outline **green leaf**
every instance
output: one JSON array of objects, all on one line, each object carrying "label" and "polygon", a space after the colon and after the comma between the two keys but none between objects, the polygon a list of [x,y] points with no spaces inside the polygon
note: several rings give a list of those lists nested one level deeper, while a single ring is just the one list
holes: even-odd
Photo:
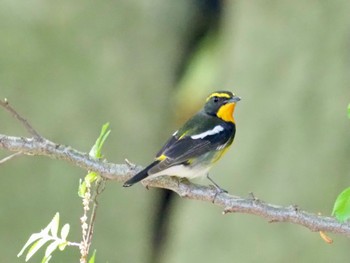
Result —
[{"label": "green leaf", "polygon": [[48,237],[44,237],[40,239],[33,244],[28,251],[28,253],[27,253],[25,261],[27,261],[41,248],[44,244],[50,240],[50,238]]},{"label": "green leaf", "polygon": [[62,243],[60,243],[58,247],[60,251],[63,251],[68,244],[68,242],[66,241]]},{"label": "green leaf", "polygon": [[26,243],[18,254],[17,257],[20,257],[22,255],[26,248],[34,242],[43,237],[42,233],[35,233],[33,234],[32,234]]},{"label": "green leaf", "polygon": [[107,138],[111,131],[112,130],[108,130],[109,126],[109,123],[107,123],[102,126],[101,132],[98,138],[95,143],[91,149],[89,153],[90,156],[97,158],[101,158],[103,157],[101,151],[102,151],[102,147]]},{"label": "green leaf", "polygon": [[26,243],[16,257],[20,257],[27,248],[31,245],[32,245],[29,250],[26,257],[26,261],[30,259],[37,251],[43,245],[48,241],[52,239],[49,236],[49,231],[51,231],[52,235],[57,238],[57,234],[59,222],[59,213],[56,213],[55,215],[48,225],[38,233],[36,233],[32,234]]},{"label": "green leaf", "polygon": [[53,237],[57,238],[57,234],[59,226],[59,213],[57,212],[52,220],[49,225],[51,224],[51,225],[50,229]]},{"label": "green leaf", "polygon": [[78,192],[78,196],[82,198],[83,198],[86,192],[87,186],[86,188],[86,183],[85,179],[83,182],[80,178],[80,182]]},{"label": "green leaf", "polygon": [[49,245],[48,246],[46,249],[44,258],[43,258],[42,262],[46,262],[45,263],[49,261],[51,257],[51,255],[57,248],[61,242],[60,240],[56,240],[54,241]]},{"label": "green leaf", "polygon": [[94,172],[90,172],[85,176],[84,181],[80,181],[78,192],[78,196],[82,198],[83,198],[87,190],[87,185],[90,185],[100,177],[97,173]]},{"label": "green leaf", "polygon": [[93,254],[89,260],[88,263],[94,263],[95,262],[96,250],[94,250]]},{"label": "green leaf", "polygon": [[350,218],[350,187],[340,193],[335,201],[332,213],[337,219],[338,221],[343,222],[344,222]]},{"label": "green leaf", "polygon": [[70,229],[70,225],[68,223],[64,225],[61,230],[61,239],[65,241],[66,241],[66,239],[69,233]]},{"label": "green leaf", "polygon": [[348,117],[350,120],[350,103],[348,106]]},{"label": "green leaf", "polygon": [[98,178],[99,178],[99,175],[97,173],[93,172],[89,172],[86,176],[84,180],[89,183],[91,184],[93,182]]},{"label": "green leaf", "polygon": [[[109,123],[107,123],[102,126],[101,131],[99,136],[89,153],[89,156],[99,159],[103,157],[101,151],[102,153],[102,147],[105,142],[111,131],[110,129],[109,131]],[[83,182],[80,181],[78,192],[79,197],[83,198],[86,192],[87,185],[89,185],[100,177],[97,173],[93,172],[89,172],[86,176]]]},{"label": "green leaf", "polygon": [[45,263],[50,262],[48,261],[52,258],[51,254],[50,256],[46,257],[43,258],[41,263]]}]

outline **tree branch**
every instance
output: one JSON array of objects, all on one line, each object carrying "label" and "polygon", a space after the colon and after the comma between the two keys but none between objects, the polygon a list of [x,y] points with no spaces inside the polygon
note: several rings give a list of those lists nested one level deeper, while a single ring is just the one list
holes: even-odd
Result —
[{"label": "tree branch", "polygon": [[0,160],[0,165],[15,158],[16,157],[20,156],[22,153],[20,152],[15,152],[15,153],[8,156]]},{"label": "tree branch", "polygon": [[[148,187],[156,187],[169,189],[175,192],[183,198],[211,202],[224,209],[224,214],[236,212],[250,214],[262,217],[266,219],[270,222],[287,222],[303,226],[313,231],[320,231],[341,234],[350,237],[350,223],[339,223],[335,218],[323,216],[300,210],[294,206],[284,207],[266,203],[253,197],[247,198],[236,197],[225,193],[218,194],[215,198],[216,190],[214,188],[181,181],[174,177],[164,176],[152,179],[144,180],[143,184]],[[142,169],[142,167],[128,164],[115,164],[91,158],[87,153],[80,152],[70,147],[54,143],[44,138],[28,138],[8,136],[0,134],[0,148],[13,152],[18,152],[28,155],[40,155],[49,157],[54,159],[63,160],[89,171],[93,171],[108,179],[123,182]]]},{"label": "tree branch", "polygon": [[28,121],[24,118],[13,108],[11,106],[6,98],[5,97],[4,101],[0,100],[0,106],[1,106],[10,113],[11,113],[13,117],[17,119],[25,128],[32,136],[39,139],[43,137],[30,125]]},{"label": "tree branch", "polygon": [[[224,193],[218,194],[216,189],[211,187],[203,186],[179,180],[175,177],[166,176],[163,176],[145,180],[142,183],[147,187],[155,187],[168,189],[173,191],[184,198],[209,202],[221,207],[224,209],[223,214],[236,212],[256,215],[264,218],[271,222],[287,222],[303,226],[313,231],[320,231],[322,236],[326,232],[330,232],[344,235],[350,238],[350,223],[339,223],[335,218],[322,216],[304,211],[300,210],[295,206],[284,207],[266,203],[255,198],[252,193],[250,198],[242,198]],[[126,160],[126,164],[116,164],[92,158],[86,153],[81,152],[70,147],[52,142],[41,136],[16,110],[11,107],[6,99],[3,101],[0,100],[0,105],[13,115],[26,129],[34,138],[14,137],[0,134],[0,148],[13,152],[13,154],[1,160],[0,164],[5,162],[21,154],[30,155],[40,155],[49,157],[53,159],[63,160],[89,171],[96,172],[106,179],[124,182],[136,173],[141,171],[142,167],[133,164]]]}]

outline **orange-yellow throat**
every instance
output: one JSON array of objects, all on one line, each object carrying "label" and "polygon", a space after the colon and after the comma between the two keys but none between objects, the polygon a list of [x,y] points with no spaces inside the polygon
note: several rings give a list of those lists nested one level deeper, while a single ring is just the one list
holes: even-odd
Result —
[{"label": "orange-yellow throat", "polygon": [[223,120],[227,122],[231,122],[234,123],[233,113],[236,105],[233,101],[232,103],[228,103],[220,107],[220,108],[217,113],[217,116]]}]

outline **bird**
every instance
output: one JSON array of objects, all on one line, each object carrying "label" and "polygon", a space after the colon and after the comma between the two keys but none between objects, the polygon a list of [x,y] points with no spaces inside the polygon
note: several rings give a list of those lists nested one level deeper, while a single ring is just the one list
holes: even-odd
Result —
[{"label": "bird", "polygon": [[237,96],[230,91],[215,91],[208,95],[205,101],[204,107],[192,117],[179,129],[173,133],[156,155],[153,161],[147,166],[123,184],[124,187],[129,187],[146,178],[152,178],[163,175],[181,177],[179,178],[192,179],[198,177],[205,176],[210,180],[218,192],[227,192],[218,185],[209,175],[209,170],[223,155],[231,145],[234,139],[236,131],[236,126],[233,114],[237,103],[241,98]]}]

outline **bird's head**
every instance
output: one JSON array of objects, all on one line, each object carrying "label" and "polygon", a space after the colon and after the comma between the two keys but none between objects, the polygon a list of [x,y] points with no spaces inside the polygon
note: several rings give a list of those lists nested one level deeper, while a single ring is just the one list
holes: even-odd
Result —
[{"label": "bird's head", "polygon": [[204,105],[204,110],[207,114],[219,117],[221,119],[227,122],[234,122],[233,115],[236,103],[241,100],[241,98],[237,96],[235,96],[232,92],[228,91],[217,91],[212,93],[207,97],[205,107]]}]

